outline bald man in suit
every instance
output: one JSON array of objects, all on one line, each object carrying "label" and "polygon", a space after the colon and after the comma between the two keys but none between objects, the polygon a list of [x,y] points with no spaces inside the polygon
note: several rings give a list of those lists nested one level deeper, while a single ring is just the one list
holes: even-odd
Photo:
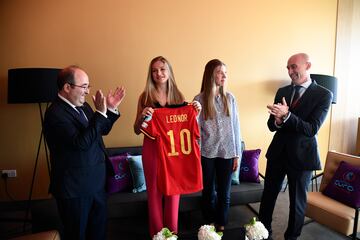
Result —
[{"label": "bald man in suit", "polygon": [[105,190],[106,166],[106,155],[102,136],[109,133],[114,123],[120,115],[117,109],[125,95],[124,87],[118,88],[105,97],[99,89],[92,98],[96,109],[95,113],[84,99],[90,91],[89,79],[85,71],[76,66],[70,66],[60,72],[58,78],[58,96],[46,112],[44,123],[44,134],[50,150],[51,171],[49,192],[55,197],[64,229],[62,238],[83,240],[87,239],[106,240],[107,198]]},{"label": "bald man in suit", "polygon": [[315,81],[311,80],[309,72],[311,65],[308,54],[302,53],[298,53],[289,58],[287,64],[288,73],[291,79],[291,84],[281,88],[277,91],[273,104],[267,106],[270,115],[267,124],[270,131],[275,132],[273,139],[266,153],[267,161],[264,190],[261,202],[259,214],[259,218],[269,231],[271,240],[271,228],[272,216],[278,194],[280,192],[285,175],[287,175],[289,189],[290,209],[287,229],[284,234],[284,239],[289,240],[295,240],[300,236],[304,220],[307,196],[307,189],[310,182],[313,170],[321,169],[318,147],[316,136],[328,113],[332,98],[332,93],[328,90],[318,85]]}]

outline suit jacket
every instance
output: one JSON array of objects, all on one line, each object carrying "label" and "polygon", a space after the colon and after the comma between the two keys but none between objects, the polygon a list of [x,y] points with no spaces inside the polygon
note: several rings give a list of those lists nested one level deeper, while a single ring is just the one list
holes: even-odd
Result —
[{"label": "suit jacket", "polygon": [[85,103],[83,108],[84,112],[88,119],[88,122],[81,121],[78,112],[68,104],[58,97],[51,105],[45,113],[44,128],[45,137],[50,150],[51,171],[49,192],[58,198],[72,198],[89,196],[104,189],[106,175],[105,152],[102,136],[109,133],[113,124],[120,116],[109,111],[107,113],[108,118],[106,118],[98,112],[93,112],[89,104]]},{"label": "suit jacket", "polygon": [[[313,81],[298,102],[297,106],[291,111],[291,115],[286,122],[282,124],[279,129],[275,124],[275,120],[273,115],[270,115],[267,124],[270,131],[276,131],[276,132],[266,154],[268,160],[268,164],[282,164],[285,162],[289,168],[296,170],[316,170],[321,169],[317,140],[317,134],[319,129],[324,121],[329,110],[332,98],[332,93],[328,90],[320,86],[314,81]],[[282,103],[282,97],[285,97],[287,103],[290,103],[292,91],[292,86],[288,85],[279,89],[276,94],[274,103]]]}]

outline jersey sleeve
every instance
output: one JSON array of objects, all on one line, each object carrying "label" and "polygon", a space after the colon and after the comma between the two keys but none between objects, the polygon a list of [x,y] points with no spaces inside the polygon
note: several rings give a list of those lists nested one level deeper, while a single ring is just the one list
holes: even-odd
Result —
[{"label": "jersey sleeve", "polygon": [[156,124],[154,124],[153,116],[149,116],[151,117],[146,117],[141,126],[140,131],[147,137],[154,140],[156,137],[155,138],[156,132]]}]

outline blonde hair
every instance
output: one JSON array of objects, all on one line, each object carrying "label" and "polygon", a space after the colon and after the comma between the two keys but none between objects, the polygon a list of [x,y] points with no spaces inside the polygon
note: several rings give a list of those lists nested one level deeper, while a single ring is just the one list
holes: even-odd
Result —
[{"label": "blonde hair", "polygon": [[156,86],[154,81],[152,77],[152,67],[155,62],[160,61],[164,64],[167,69],[169,73],[169,78],[167,82],[167,87],[166,91],[167,99],[167,105],[172,105],[179,104],[183,103],[185,99],[184,96],[179,90],[176,84],[172,68],[168,60],[162,56],[158,56],[151,60],[148,70],[147,79],[144,91],[141,96],[141,102],[143,107],[148,106],[155,107],[155,103],[157,102],[156,95],[155,90],[156,92]]},{"label": "blonde hair", "polygon": [[[213,59],[206,64],[203,76],[201,89],[203,101],[203,112],[205,120],[214,118],[216,114],[215,105],[214,105],[216,90],[215,73],[216,75],[215,69],[219,66],[226,66],[224,63],[217,59]],[[228,116],[230,116],[230,112],[229,105],[224,86],[220,86],[219,91],[220,96],[224,105],[224,113]]]}]

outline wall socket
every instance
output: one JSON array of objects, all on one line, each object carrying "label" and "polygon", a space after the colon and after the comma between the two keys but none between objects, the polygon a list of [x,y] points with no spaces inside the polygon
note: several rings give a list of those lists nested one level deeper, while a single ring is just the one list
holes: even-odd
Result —
[{"label": "wall socket", "polygon": [[7,174],[8,177],[16,177],[17,175],[17,171],[15,170],[1,170],[1,177],[3,174]]}]

